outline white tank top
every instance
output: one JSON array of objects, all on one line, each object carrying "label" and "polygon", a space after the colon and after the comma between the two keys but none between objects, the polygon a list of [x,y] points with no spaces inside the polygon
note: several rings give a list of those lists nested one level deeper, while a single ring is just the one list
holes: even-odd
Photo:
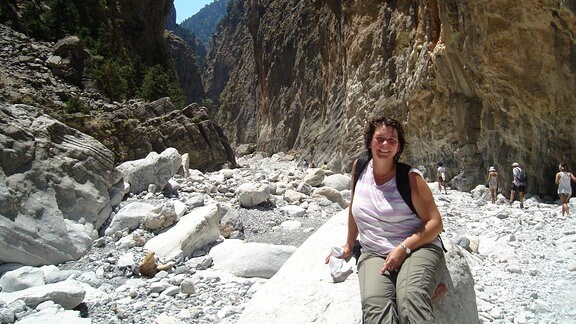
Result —
[{"label": "white tank top", "polygon": [[561,173],[558,185],[558,194],[566,194],[571,195],[572,191],[571,185],[571,181],[570,176],[568,172],[561,172]]},{"label": "white tank top", "polygon": [[[404,201],[397,188],[396,177],[381,185],[377,185],[373,176],[373,165],[371,160],[359,177],[355,190],[352,207],[352,213],[359,230],[359,240],[362,246],[362,253],[373,253],[381,256],[385,256],[406,239],[420,229],[423,222],[409,207]],[[437,237],[432,243],[440,247],[440,242]],[[409,171],[422,175],[420,171],[414,168]]]}]

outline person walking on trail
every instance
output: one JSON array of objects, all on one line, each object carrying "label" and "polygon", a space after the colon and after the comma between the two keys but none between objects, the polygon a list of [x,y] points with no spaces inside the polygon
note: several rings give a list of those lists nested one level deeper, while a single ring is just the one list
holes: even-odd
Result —
[{"label": "person walking on trail", "polygon": [[558,194],[562,202],[562,217],[566,214],[569,215],[569,207],[568,202],[572,193],[571,181],[576,181],[576,177],[572,173],[567,171],[566,163],[561,163],[559,166],[559,170],[555,177],[555,183],[558,184]]},{"label": "person walking on trail", "polygon": [[514,202],[515,192],[518,191],[520,199],[520,208],[523,209],[524,207],[523,203],[526,190],[526,178],[525,171],[521,168],[517,162],[512,163],[513,171],[513,179],[511,192],[510,197],[510,206]]},{"label": "person walking on trail", "polygon": [[496,196],[499,185],[499,178],[498,173],[493,165],[489,169],[487,180],[490,192],[492,205],[493,204],[494,204],[496,200]]},{"label": "person walking on trail", "polygon": [[[346,242],[342,248],[343,253],[339,258],[345,259],[352,256],[355,242],[358,238],[361,248],[357,263],[361,300],[363,323],[434,323],[431,298],[442,277],[445,267],[445,257],[439,236],[443,228],[442,220],[431,191],[419,170],[410,167],[406,180],[411,189],[411,198],[415,211],[407,204],[399,191],[397,173],[400,167],[398,160],[406,145],[405,136],[401,123],[393,119],[382,116],[371,120],[366,125],[364,131],[364,140],[369,160],[355,181],[358,159],[353,163],[351,184],[352,194],[348,217],[348,230]],[[330,254],[324,262],[329,262]]]},{"label": "person walking on trail", "polygon": [[438,162],[437,165],[438,166],[436,176],[438,184],[439,191],[442,192],[442,188],[444,189],[444,193],[447,194],[446,183],[446,168],[444,167],[442,162]]}]

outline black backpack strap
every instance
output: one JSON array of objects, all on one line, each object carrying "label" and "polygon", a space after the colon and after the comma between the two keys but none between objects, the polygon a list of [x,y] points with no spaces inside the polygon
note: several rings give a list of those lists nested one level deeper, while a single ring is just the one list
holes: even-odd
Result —
[{"label": "black backpack strap", "polygon": [[409,178],[409,173],[411,166],[402,162],[398,162],[396,172],[396,182],[397,188],[405,203],[406,203],[413,213],[417,214],[417,213],[412,202],[410,185]]},{"label": "black backpack strap", "polygon": [[[398,161],[397,165],[396,176],[396,180],[397,188],[402,197],[404,201],[409,207],[413,213],[417,215],[417,213],[413,204],[411,196],[411,191],[409,179],[409,172],[412,167],[409,165]],[[438,235],[442,248],[446,253],[447,251],[441,239],[440,235]]]}]

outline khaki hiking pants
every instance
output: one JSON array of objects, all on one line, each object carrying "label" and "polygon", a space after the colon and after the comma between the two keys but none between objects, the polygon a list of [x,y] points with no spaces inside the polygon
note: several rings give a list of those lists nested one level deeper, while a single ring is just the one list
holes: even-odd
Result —
[{"label": "khaki hiking pants", "polygon": [[406,324],[427,323],[425,324],[436,323],[432,312],[431,297],[442,277],[446,267],[444,254],[442,248],[429,244],[414,251],[404,262],[399,271],[395,271],[391,274],[380,274],[385,258],[377,255],[364,253],[360,256],[358,264],[358,271],[364,324],[383,323],[389,324],[396,323]]}]

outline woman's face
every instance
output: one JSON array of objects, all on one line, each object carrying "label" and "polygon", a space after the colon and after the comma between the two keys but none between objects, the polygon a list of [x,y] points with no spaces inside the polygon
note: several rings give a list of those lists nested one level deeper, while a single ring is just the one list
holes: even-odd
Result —
[{"label": "woman's face", "polygon": [[391,126],[381,126],[376,127],[375,131],[370,144],[370,148],[373,158],[387,159],[388,158],[393,159],[397,152],[399,148],[399,144],[397,132],[395,128]]}]

